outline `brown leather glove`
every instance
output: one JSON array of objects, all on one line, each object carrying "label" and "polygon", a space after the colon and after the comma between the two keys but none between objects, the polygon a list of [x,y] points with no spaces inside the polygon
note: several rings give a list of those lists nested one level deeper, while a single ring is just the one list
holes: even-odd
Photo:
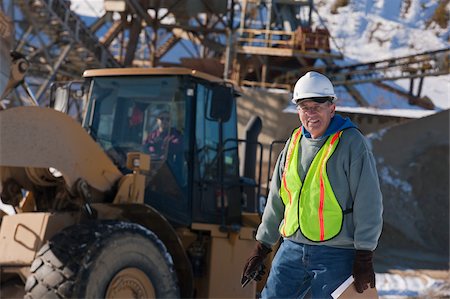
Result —
[{"label": "brown leather glove", "polygon": [[245,264],[243,272],[241,278],[241,284],[244,286],[250,280],[260,281],[265,273],[264,268],[265,270],[264,261],[267,256],[272,250],[268,248],[259,242],[257,242],[255,247],[253,251]]},{"label": "brown leather glove", "polygon": [[373,288],[375,287],[375,276],[372,259],[373,259],[373,252],[365,250],[356,250],[356,252],[353,266],[353,270],[354,284],[357,292],[362,293],[368,288],[367,284],[370,284],[370,287]]}]

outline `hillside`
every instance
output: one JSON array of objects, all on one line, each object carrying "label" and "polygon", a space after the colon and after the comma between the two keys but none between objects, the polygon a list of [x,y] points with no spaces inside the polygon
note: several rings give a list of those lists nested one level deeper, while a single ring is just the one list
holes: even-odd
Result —
[{"label": "hillside", "polygon": [[[315,0],[315,6],[323,22],[330,32],[334,39],[333,48],[343,53],[346,62],[353,63],[357,61],[362,62],[367,62],[408,55],[450,47],[449,40],[450,30],[448,24],[448,13],[450,5],[448,0],[338,0],[331,1]],[[424,82],[422,95],[428,96],[438,108],[445,109],[450,108],[450,75],[436,77],[427,77]],[[401,80],[394,82],[408,91],[409,88],[409,80]],[[315,14],[316,22],[320,22],[319,17]]]}]

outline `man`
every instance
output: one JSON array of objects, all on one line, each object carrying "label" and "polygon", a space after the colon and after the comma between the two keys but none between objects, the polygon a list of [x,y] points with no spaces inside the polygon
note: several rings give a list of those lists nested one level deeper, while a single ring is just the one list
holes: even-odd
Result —
[{"label": "man", "polygon": [[143,138],[142,133],[143,129],[144,115],[145,106],[143,104],[139,103],[134,103],[130,109],[130,115],[128,121],[128,129],[127,131],[128,141],[133,142],[141,143]]},{"label": "man", "polygon": [[261,280],[264,260],[281,235],[284,239],[274,258],[269,276],[261,298],[302,298],[307,295],[316,298],[331,298],[331,293],[352,274],[355,280],[354,284],[358,292],[362,293],[368,286],[375,287],[375,276],[372,263],[373,251],[376,247],[382,228],[382,198],[374,159],[369,146],[360,132],[351,121],[335,114],[335,105],[336,97],[332,84],[328,78],[318,72],[309,72],[298,80],[295,86],[292,101],[296,104],[302,126],[294,131],[277,161],[271,183],[268,199],[256,237],[256,247],[245,265],[241,283],[250,279]]},{"label": "man", "polygon": [[163,111],[158,114],[157,119],[157,129],[156,129],[148,134],[144,147],[150,153],[153,158],[159,159],[163,159],[167,156],[168,152],[175,153],[181,151],[182,147],[182,137],[181,132],[176,129],[170,127],[170,113],[167,111]]}]

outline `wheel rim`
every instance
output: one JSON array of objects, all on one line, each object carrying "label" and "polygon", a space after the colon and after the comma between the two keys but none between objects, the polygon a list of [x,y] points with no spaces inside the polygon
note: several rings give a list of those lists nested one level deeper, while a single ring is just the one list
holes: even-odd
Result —
[{"label": "wheel rim", "polygon": [[152,283],[148,277],[144,272],[139,269],[135,268],[126,268],[117,273],[113,278],[108,286],[106,294],[106,298],[156,298],[155,290]]}]

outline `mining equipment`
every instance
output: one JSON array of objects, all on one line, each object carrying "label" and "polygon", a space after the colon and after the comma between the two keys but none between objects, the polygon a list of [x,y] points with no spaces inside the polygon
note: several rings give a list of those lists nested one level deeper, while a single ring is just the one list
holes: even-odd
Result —
[{"label": "mining equipment", "polygon": [[[192,297],[203,298],[226,297],[255,298],[255,284],[242,288],[239,282],[242,265],[253,247],[253,236],[259,217],[256,207],[260,191],[260,181],[252,177],[241,177],[239,163],[245,162],[238,154],[239,144],[246,144],[245,173],[254,173],[256,151],[260,120],[255,119],[249,129],[250,140],[237,140],[236,92],[231,85],[216,77],[188,69],[178,68],[155,68],[141,69],[122,68],[89,70],[84,72],[88,96],[82,126],[66,114],[69,98],[66,93],[55,92],[51,104],[58,109],[28,106],[10,108],[0,111],[1,135],[0,163],[1,197],[4,203],[12,205],[17,213],[9,215],[2,214],[0,230],[1,293],[6,297],[24,294],[26,298],[72,297],[79,298],[139,298]],[[173,151],[168,145],[162,154],[153,155],[145,144],[146,136],[156,127],[157,115],[162,111],[169,113],[171,130],[177,130],[183,136],[178,149]]]}]

